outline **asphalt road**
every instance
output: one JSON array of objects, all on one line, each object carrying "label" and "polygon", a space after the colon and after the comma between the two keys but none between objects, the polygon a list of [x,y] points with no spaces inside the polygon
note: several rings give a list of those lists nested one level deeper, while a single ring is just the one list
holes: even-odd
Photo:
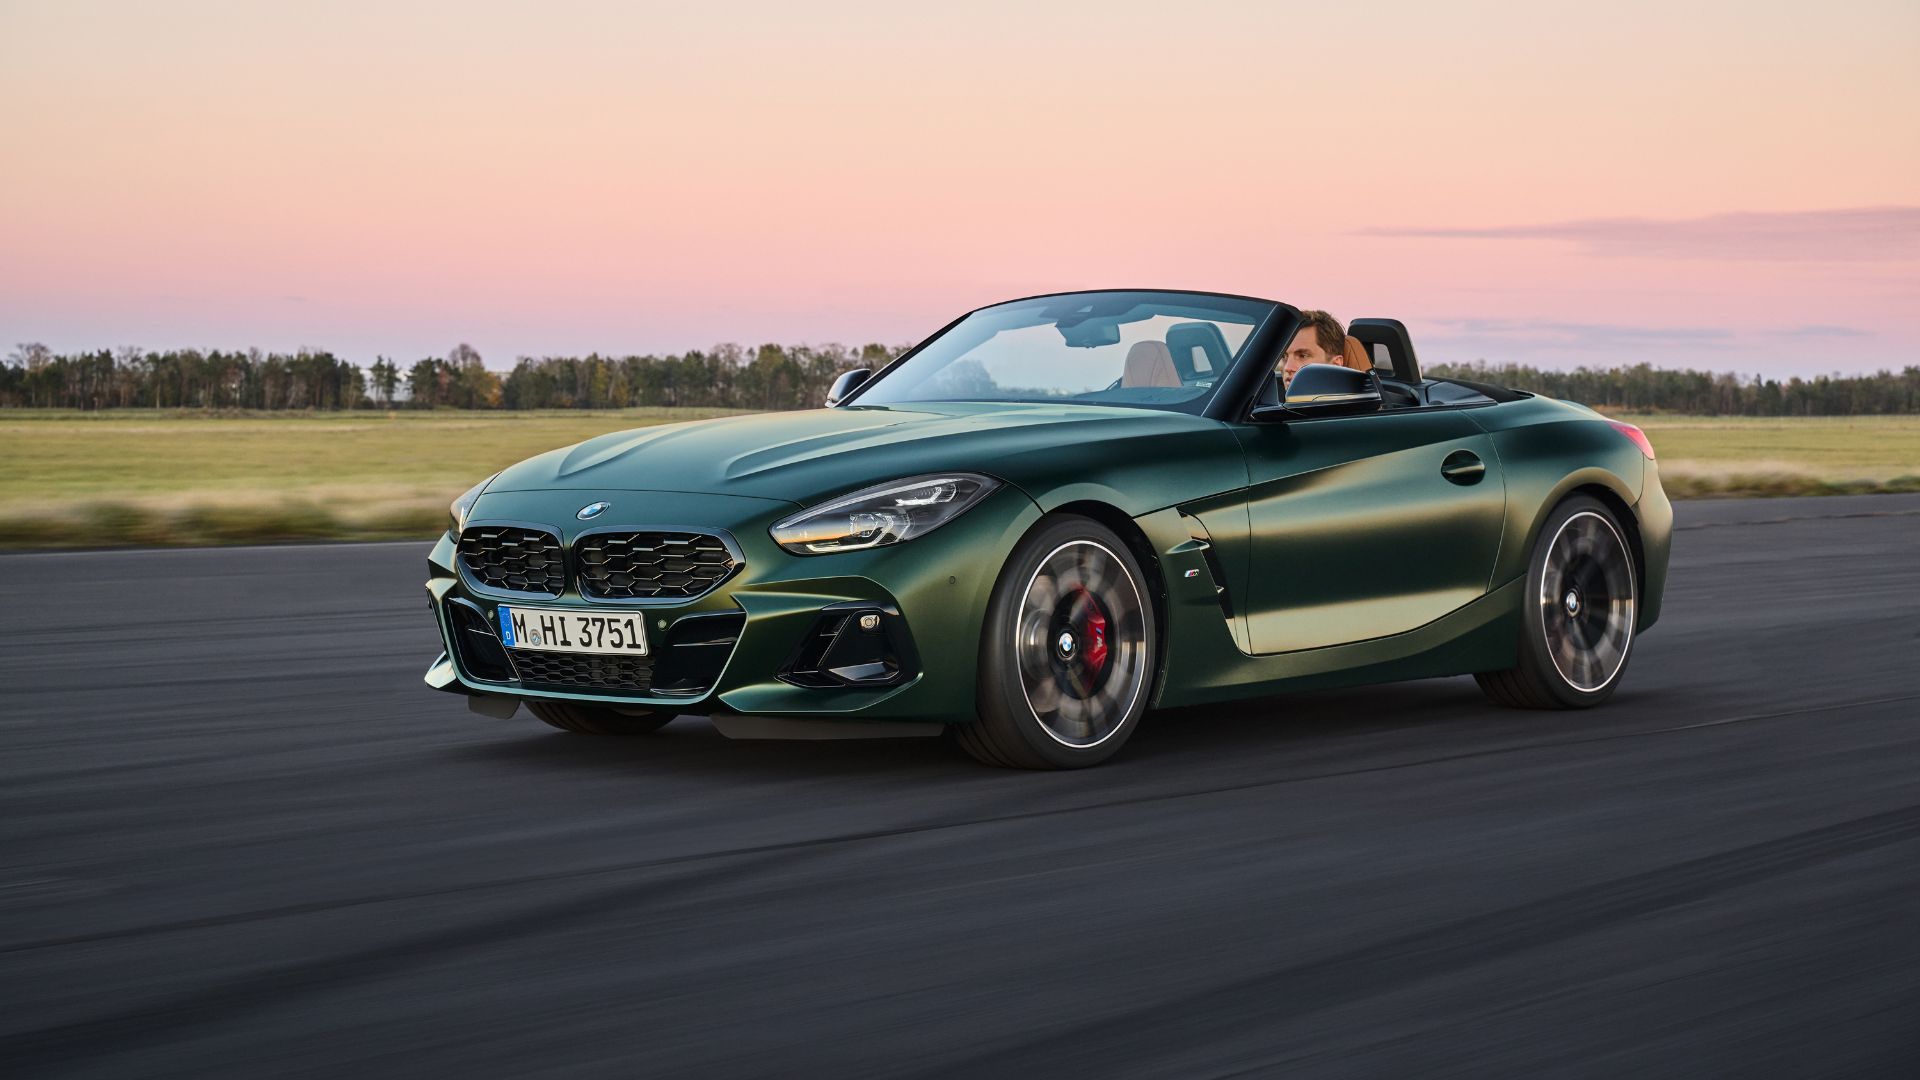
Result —
[{"label": "asphalt road", "polygon": [[1078,774],[1017,774],[974,766],[933,742],[732,744],[690,718],[647,740],[599,740],[479,717],[419,682],[435,645],[422,592],[423,546],[383,545],[4,556],[0,568],[0,1071],[8,1076],[1061,1076],[1914,1075],[1920,1067],[1920,497],[1683,504],[1665,620],[1643,639],[1616,702],[1597,712],[1546,715],[1500,711],[1463,678],[1270,699],[1241,707],[1156,715],[1116,762]]}]

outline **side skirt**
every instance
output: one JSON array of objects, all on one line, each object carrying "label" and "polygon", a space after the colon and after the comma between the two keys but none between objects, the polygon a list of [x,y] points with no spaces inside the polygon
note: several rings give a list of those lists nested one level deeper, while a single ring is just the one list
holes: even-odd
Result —
[{"label": "side skirt", "polygon": [[1206,681],[1188,684],[1177,670],[1169,672],[1158,706],[1176,707],[1290,692],[1468,674],[1511,667],[1518,653],[1518,610],[1525,591],[1524,577],[1507,583],[1475,601],[1415,630],[1389,637],[1296,652],[1239,657],[1214,669]]}]

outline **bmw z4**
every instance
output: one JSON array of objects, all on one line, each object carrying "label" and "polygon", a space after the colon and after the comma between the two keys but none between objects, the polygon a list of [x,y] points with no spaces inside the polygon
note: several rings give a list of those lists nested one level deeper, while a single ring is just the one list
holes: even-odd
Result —
[{"label": "bmw z4", "polygon": [[444,649],[425,674],[429,686],[467,696],[474,711],[508,718],[523,704],[546,724],[584,735],[644,735],[680,714],[704,715],[736,738],[942,733],[984,764],[1037,769],[1088,767],[1118,752],[1149,710],[1356,684],[1470,674],[1498,705],[1540,709],[1590,708],[1616,692],[1638,638],[1659,616],[1673,516],[1644,433],[1580,406],[1513,389],[1421,375],[1406,328],[1390,318],[1353,321],[1359,363],[1305,365],[1287,378],[1282,359],[1304,318],[1286,303],[1222,294],[1127,289],[1047,295],[988,306],[963,316],[879,370],[843,373],[822,409],[723,418],[607,434],[518,463],[463,493],[430,556],[428,589]]}]

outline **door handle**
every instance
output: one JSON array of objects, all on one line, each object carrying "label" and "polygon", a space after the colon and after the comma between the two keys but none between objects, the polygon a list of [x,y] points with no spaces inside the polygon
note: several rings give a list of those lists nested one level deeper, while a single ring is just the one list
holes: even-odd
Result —
[{"label": "door handle", "polygon": [[1465,450],[1457,450],[1445,458],[1442,464],[1441,473],[1448,481],[1461,485],[1470,485],[1478,483],[1484,476],[1486,471],[1485,463],[1477,455]]}]

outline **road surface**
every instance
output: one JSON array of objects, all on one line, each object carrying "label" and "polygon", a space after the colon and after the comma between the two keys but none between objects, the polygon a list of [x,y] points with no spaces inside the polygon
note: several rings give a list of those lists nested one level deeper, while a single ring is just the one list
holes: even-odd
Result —
[{"label": "road surface", "polygon": [[1070,774],[1007,773],[973,765],[933,741],[737,744],[686,718],[651,739],[600,740],[476,716],[419,680],[436,647],[422,590],[424,546],[403,544],[4,556],[0,568],[0,1069],[10,1076],[1217,1076],[1878,1074],[1920,1070],[1920,497],[1683,503],[1664,621],[1643,638],[1614,704],[1574,715],[1492,708],[1465,678],[1307,695],[1151,716],[1133,745],[1107,767]]}]

